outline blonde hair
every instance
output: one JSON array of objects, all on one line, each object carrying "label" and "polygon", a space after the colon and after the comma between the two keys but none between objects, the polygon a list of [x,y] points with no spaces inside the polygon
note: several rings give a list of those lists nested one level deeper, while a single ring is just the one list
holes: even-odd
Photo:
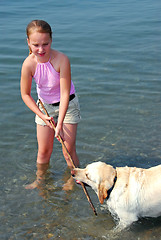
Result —
[{"label": "blonde hair", "polygon": [[[50,25],[46,22],[42,20],[34,20],[30,22],[27,26],[26,30],[27,38],[29,39],[30,34],[31,34],[35,31],[39,32],[40,33],[49,33],[51,40],[52,38],[52,31]],[[29,54],[33,53],[32,52],[32,51],[29,46]]]}]

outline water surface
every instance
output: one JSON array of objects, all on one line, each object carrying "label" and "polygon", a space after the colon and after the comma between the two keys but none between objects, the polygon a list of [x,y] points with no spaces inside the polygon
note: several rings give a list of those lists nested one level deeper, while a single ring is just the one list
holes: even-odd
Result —
[{"label": "water surface", "polygon": [[[116,222],[105,208],[101,207],[95,194],[92,190],[88,190],[99,216],[95,217],[80,186],[75,186],[72,191],[66,192],[62,190],[62,186],[70,176],[63,157],[60,144],[55,140],[54,150],[44,184],[40,189],[26,190],[23,186],[34,181],[36,174],[36,163],[37,145],[34,115],[23,103],[20,96],[19,86],[21,66],[28,53],[25,31],[26,25],[33,19],[43,19],[49,22],[53,30],[53,47],[67,54],[70,59],[72,68],[72,79],[75,85],[80,102],[82,119],[78,129],[77,144],[77,150],[82,168],[92,161],[103,161],[114,166],[133,166],[147,168],[161,163],[161,65],[161,18],[160,14],[161,4],[159,0],[104,1],[86,0],[79,1],[69,0],[56,1],[50,0],[45,1],[1,0],[0,5],[0,81],[1,85],[0,92],[0,109],[1,113],[0,124],[0,146],[1,152],[0,159],[1,163],[0,174],[0,239],[66,239],[72,240],[79,239],[83,240],[104,239],[161,239],[161,218],[153,219],[142,219],[120,234],[115,236],[111,231],[115,226]],[[36,101],[35,85],[33,83],[32,94]]]}]

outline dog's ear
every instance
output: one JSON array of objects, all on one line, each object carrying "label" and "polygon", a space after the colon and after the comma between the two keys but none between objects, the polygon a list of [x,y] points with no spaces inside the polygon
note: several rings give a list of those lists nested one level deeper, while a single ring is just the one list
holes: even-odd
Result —
[{"label": "dog's ear", "polygon": [[103,204],[104,201],[107,197],[108,196],[106,186],[105,188],[105,183],[104,182],[100,184],[98,188],[98,197],[101,204]]}]

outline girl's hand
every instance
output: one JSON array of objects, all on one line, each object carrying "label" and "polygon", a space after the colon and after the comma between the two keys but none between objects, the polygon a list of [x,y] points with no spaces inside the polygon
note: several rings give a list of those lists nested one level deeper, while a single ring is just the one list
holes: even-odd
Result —
[{"label": "girl's hand", "polygon": [[51,117],[46,116],[48,115],[44,115],[43,121],[45,122],[47,126],[53,129],[53,127],[50,121],[52,121],[55,127],[55,123],[53,118]]},{"label": "girl's hand", "polygon": [[58,136],[60,136],[62,139],[63,141],[64,135],[63,131],[62,127],[61,127],[58,125],[57,124],[55,131],[55,137],[59,140]]}]

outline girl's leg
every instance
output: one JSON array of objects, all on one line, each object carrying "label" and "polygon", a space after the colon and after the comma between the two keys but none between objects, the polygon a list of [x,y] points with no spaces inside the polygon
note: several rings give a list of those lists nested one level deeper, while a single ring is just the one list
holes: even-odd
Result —
[{"label": "girl's leg", "polygon": [[37,134],[38,148],[37,161],[37,165],[36,180],[31,184],[30,184],[25,187],[26,189],[30,189],[39,188],[43,182],[45,177],[46,172],[48,168],[50,159],[52,152],[53,148],[54,136],[54,131],[48,127],[46,126],[37,125]]},{"label": "girl's leg", "polygon": [[54,130],[50,128],[47,126],[42,126],[37,124],[37,132],[38,150],[37,159],[37,163],[42,164],[44,164],[49,163],[51,155],[53,150],[54,136]]},{"label": "girl's leg", "polygon": [[49,166],[49,163],[43,164],[41,164],[37,163],[37,166],[36,179],[33,183],[30,184],[25,186],[26,189],[32,189],[41,187],[42,183],[43,184],[45,177],[47,171]]},{"label": "girl's leg", "polygon": [[[78,167],[79,165],[79,160],[76,151],[76,138],[77,128],[77,124],[63,124],[64,140],[64,142],[72,159],[75,166]],[[63,188],[63,190],[68,191],[68,190],[72,190],[74,185],[74,181],[72,176],[71,176],[64,185]],[[68,156],[63,148],[63,153],[67,163],[68,167],[72,168],[72,165]]]},{"label": "girl's leg", "polygon": [[[64,138],[64,142],[72,159],[75,166],[78,167],[79,165],[79,161],[76,151],[76,140],[77,128],[77,124],[70,124],[64,123],[63,126]],[[72,165],[69,158],[64,149],[63,148],[63,153],[66,160],[67,164],[71,169],[72,167]]]}]

